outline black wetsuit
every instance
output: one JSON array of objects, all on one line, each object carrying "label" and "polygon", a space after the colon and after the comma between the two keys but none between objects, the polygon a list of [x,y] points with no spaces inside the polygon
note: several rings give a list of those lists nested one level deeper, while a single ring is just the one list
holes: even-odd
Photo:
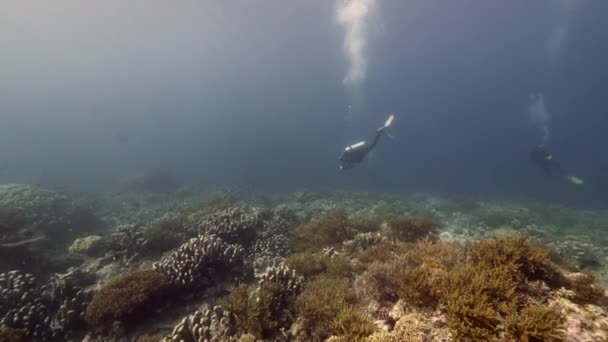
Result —
[{"label": "black wetsuit", "polygon": [[351,146],[347,147],[339,159],[340,161],[340,169],[342,170],[351,169],[357,164],[363,161],[365,157],[377,144],[379,140],[381,135],[385,132],[385,127],[381,127],[383,128],[378,129],[374,138],[371,144],[362,144],[355,147]]},{"label": "black wetsuit", "polygon": [[543,148],[544,147],[539,146],[532,151],[530,155],[531,159],[535,162],[535,164],[541,168],[548,177],[556,175],[562,177],[566,175],[564,170],[559,162],[553,158],[552,154]]}]

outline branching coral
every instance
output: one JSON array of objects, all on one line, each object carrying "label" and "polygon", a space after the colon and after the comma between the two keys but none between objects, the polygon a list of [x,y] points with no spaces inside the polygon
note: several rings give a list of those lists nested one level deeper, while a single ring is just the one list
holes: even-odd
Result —
[{"label": "branching coral", "polygon": [[538,305],[524,307],[519,313],[511,316],[506,320],[505,325],[506,334],[510,339],[518,341],[564,341],[564,335],[562,329],[564,319],[556,310]]},{"label": "branching coral", "polygon": [[497,338],[502,317],[516,312],[518,299],[517,290],[517,284],[513,280],[507,269],[503,268],[484,269],[469,265],[462,265],[455,268],[450,272],[446,280],[437,291],[446,305],[449,325],[458,338],[468,338],[474,340],[489,340]]},{"label": "branching coral", "polygon": [[375,327],[368,317],[361,311],[350,305],[349,307],[343,308],[333,320],[331,328],[333,334],[342,337],[347,341],[351,341],[371,335],[375,331]]},{"label": "branching coral", "polygon": [[356,297],[347,280],[330,277],[320,277],[306,284],[303,291],[296,301],[296,309],[306,334],[310,340],[317,340],[329,337],[334,333],[334,325],[339,314],[350,306],[356,302]]},{"label": "branching coral", "polygon": [[384,240],[376,244],[372,245],[365,249],[361,251],[354,253],[354,258],[365,264],[370,264],[376,262],[388,261],[403,253],[408,250],[411,246],[402,243],[398,243],[393,241]]},{"label": "branching coral", "polygon": [[225,310],[220,306],[216,306],[211,309],[204,307],[185,317],[175,326],[172,333],[164,340],[168,342],[217,342],[230,341],[235,335],[237,331],[236,327],[237,323],[236,318],[232,313]]},{"label": "branching coral", "polygon": [[154,269],[159,271],[166,275],[171,283],[177,286],[188,287],[206,286],[217,278],[226,274],[231,274],[233,270],[242,264],[243,258],[243,248],[237,245],[225,243],[222,239],[212,236],[199,235],[199,236],[190,240],[182,245],[166,259],[153,265]]},{"label": "branching coral", "polygon": [[443,279],[448,271],[454,266],[458,258],[459,253],[456,247],[443,243],[437,243],[426,239],[402,249],[391,258],[382,259],[371,264],[359,279],[358,288],[366,297],[370,297],[376,300],[384,300],[395,301],[400,298],[409,304],[417,306],[427,306],[436,302],[437,297],[433,290],[433,286]]},{"label": "branching coral", "polygon": [[133,224],[118,225],[109,237],[108,245],[109,253],[115,260],[119,260],[127,263],[131,260],[146,253],[147,249],[147,241],[143,235],[144,227]]},{"label": "branching coral", "polygon": [[[524,236],[508,237],[474,242],[467,251],[466,261],[451,270],[445,280],[435,287],[440,299],[446,304],[450,327],[457,337],[479,340],[497,339],[505,330],[505,326],[509,327],[507,332],[519,338],[533,340],[555,340],[556,330],[561,319],[557,313],[542,312],[537,308],[530,305],[529,297],[539,296],[538,281],[550,286],[558,284],[561,278],[559,273],[549,259],[546,251],[530,244]],[[537,324],[540,319],[544,320],[544,325]]]},{"label": "branching coral", "polygon": [[40,290],[36,285],[36,281],[33,275],[29,274],[25,274],[16,270],[6,273],[0,273],[0,328],[10,331],[14,331],[13,329],[22,329],[27,338],[34,339],[44,340],[52,337],[52,332],[49,325],[50,321],[48,310],[48,306],[42,301]]},{"label": "branching coral", "polygon": [[97,326],[103,325],[115,320],[131,324],[142,318],[141,315],[147,309],[153,307],[162,302],[162,298],[166,293],[169,284],[167,278],[161,273],[151,270],[146,271],[136,271],[112,279],[98,290],[87,308],[85,318],[91,324]]},{"label": "branching coral", "polygon": [[293,306],[295,298],[300,291],[303,279],[292,270],[283,265],[276,265],[268,268],[261,276],[256,291],[250,294],[246,285],[241,284],[232,288],[230,294],[219,301],[220,305],[234,314],[239,323],[237,331],[242,334],[247,333],[261,338],[272,339],[283,329],[287,329],[293,321]]},{"label": "branching coral", "polygon": [[576,273],[564,278],[564,285],[573,291],[574,293],[572,300],[578,303],[607,304],[608,302],[604,290],[599,287],[595,284],[595,279],[593,275],[584,273]]},{"label": "branching coral", "polygon": [[303,281],[303,277],[299,276],[295,271],[284,265],[280,264],[275,266],[269,267],[259,280],[259,286],[257,292],[257,301],[260,312],[260,321],[263,336],[267,337],[276,334],[278,329],[288,327],[292,322],[293,318],[291,314],[295,298],[301,291]]},{"label": "branching coral", "polygon": [[235,206],[210,212],[203,210],[192,213],[186,219],[185,229],[207,235],[215,235],[230,243],[238,243],[245,246],[249,246],[253,241],[256,235],[256,231],[262,228],[264,221],[264,214],[262,210],[255,208],[250,208],[238,206]]},{"label": "branching coral", "polygon": [[560,281],[559,274],[550,260],[548,251],[531,244],[525,235],[519,236],[495,238],[485,240],[474,241],[469,250],[469,257],[470,261],[484,268],[507,267],[512,275],[520,284],[524,279],[530,281],[537,280],[541,280],[550,285],[555,285]]},{"label": "branching coral", "polygon": [[86,330],[87,326],[85,320],[85,315],[87,307],[92,297],[92,291],[84,289],[93,283],[95,279],[94,275],[83,272],[77,269],[71,269],[67,272],[62,274],[56,274],[52,276],[50,281],[42,287],[42,296],[48,299],[48,308],[55,313],[50,322],[55,337],[60,336],[64,338],[72,338],[78,332]]}]

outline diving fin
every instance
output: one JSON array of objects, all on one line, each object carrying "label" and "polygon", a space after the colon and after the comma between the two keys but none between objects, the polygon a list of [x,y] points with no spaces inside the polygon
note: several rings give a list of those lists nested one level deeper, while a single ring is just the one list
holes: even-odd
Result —
[{"label": "diving fin", "polygon": [[581,185],[585,182],[580,178],[572,175],[567,176],[567,178],[570,182],[571,182],[576,185]]},{"label": "diving fin", "polygon": [[390,114],[388,118],[384,124],[384,125],[377,129],[377,132],[381,132],[386,130],[393,122],[395,117],[394,116],[393,114]]},{"label": "diving fin", "polygon": [[392,114],[390,114],[384,125],[384,128],[388,128],[392,123],[394,120],[395,116]]}]

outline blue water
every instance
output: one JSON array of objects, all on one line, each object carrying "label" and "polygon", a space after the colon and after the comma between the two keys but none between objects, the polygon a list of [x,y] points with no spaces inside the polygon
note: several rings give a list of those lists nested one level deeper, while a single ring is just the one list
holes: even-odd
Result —
[{"label": "blue water", "polygon": [[[181,183],[219,183],[289,191],[300,189],[350,189],[401,192],[423,191],[517,198],[533,197],[585,207],[606,205],[608,157],[605,152],[607,127],[605,85],[608,75],[605,15],[608,5],[605,1],[450,1],[378,1],[365,19],[364,35],[365,77],[354,90],[342,83],[351,63],[344,52],[346,29],[335,17],[341,2],[318,0],[302,2],[266,1],[262,3],[248,1],[214,2],[184,1],[168,4],[162,1],[128,2],[114,0],[89,6],[66,0],[38,7],[11,0],[0,4],[3,47],[0,84],[0,182],[57,184],[76,189],[104,189],[124,178],[156,168],[170,170]],[[529,160],[528,153],[542,139],[538,127],[531,124],[526,110],[530,93],[543,92],[549,116],[550,148],[566,169],[586,180],[582,187],[547,178]],[[345,145],[371,137],[390,111],[398,116],[392,132],[396,139],[381,141],[371,160],[347,173],[338,173],[336,160]]]}]

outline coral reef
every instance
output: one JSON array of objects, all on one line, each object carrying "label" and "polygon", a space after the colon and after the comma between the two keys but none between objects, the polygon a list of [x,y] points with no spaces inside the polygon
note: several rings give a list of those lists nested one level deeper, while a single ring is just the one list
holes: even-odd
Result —
[{"label": "coral reef", "polygon": [[145,254],[147,250],[147,245],[148,241],[145,239],[144,232],[144,227],[136,224],[125,224],[117,227],[110,235],[107,243],[109,255],[115,260],[123,262],[127,264],[132,260]]},{"label": "coral reef", "polygon": [[239,333],[251,335],[258,338],[273,339],[280,335],[285,334],[285,330],[293,323],[293,307],[295,298],[301,290],[303,278],[294,271],[283,265],[279,264],[267,268],[259,278],[256,290],[250,293],[247,286],[242,284],[233,287],[229,295],[221,299],[218,303],[235,315],[239,323],[237,329]]},{"label": "coral reef", "polygon": [[84,289],[89,285],[93,284],[95,280],[94,275],[87,274],[77,269],[70,269],[67,273],[53,275],[48,283],[41,288],[43,298],[47,300],[50,311],[54,313],[53,317],[50,323],[54,336],[71,339],[79,332],[84,330],[88,327],[85,321],[85,313],[92,296],[92,291]]},{"label": "coral reef", "polygon": [[221,342],[233,340],[237,331],[236,327],[237,323],[235,317],[232,313],[225,310],[220,306],[216,306],[211,309],[204,307],[185,317],[176,325],[169,337],[165,338],[165,342]]},{"label": "coral reef", "polygon": [[188,230],[207,235],[215,235],[230,243],[238,243],[244,246],[248,246],[252,243],[256,235],[256,231],[261,229],[264,223],[264,212],[256,208],[247,208],[239,206],[235,206],[210,212],[206,209],[195,212],[189,215],[185,227]]},{"label": "coral reef", "polygon": [[[533,341],[600,341],[608,339],[608,296],[598,284],[608,274],[605,265],[608,239],[598,234],[608,221],[600,217],[589,219],[587,212],[570,210],[564,219],[548,218],[564,208],[547,208],[535,203],[508,204],[453,200],[425,195],[395,197],[370,193],[303,193],[276,199],[256,197],[254,203],[228,196],[218,197],[189,188],[175,193],[149,192],[117,194],[90,200],[90,208],[100,208],[104,221],[116,223],[117,229],[100,236],[78,233],[70,248],[36,239],[36,223],[62,213],[40,214],[40,221],[32,220],[19,205],[0,205],[0,253],[4,269],[21,269],[0,274],[0,339],[28,340],[105,341],[109,340],[170,341],[425,341],[510,340]],[[74,268],[46,279],[58,268],[32,270],[28,254],[33,250],[51,260],[74,258]],[[48,192],[43,197],[64,196],[63,209],[70,206],[67,196]],[[555,253],[539,246],[554,241]],[[61,273],[67,269],[67,261],[61,260]],[[485,220],[501,225],[490,228]],[[23,202],[23,209],[37,207]],[[587,229],[585,238],[577,230]],[[9,259],[21,263],[11,266]]]},{"label": "coral reef", "polygon": [[341,255],[328,255],[321,253],[302,252],[289,255],[285,260],[285,264],[289,267],[293,269],[299,274],[304,276],[305,278],[310,279],[321,274],[338,277],[349,278],[355,271],[355,267],[350,260]]},{"label": "coral reef", "polygon": [[105,252],[107,246],[104,240],[101,236],[93,235],[89,236],[76,239],[68,249],[68,252],[74,254],[81,254],[94,257],[97,256],[102,256]]},{"label": "coral reef", "polygon": [[0,273],[0,328],[6,329],[10,328],[15,329],[23,329],[28,338],[42,340],[49,339],[53,336],[50,326],[50,320],[47,305],[43,302],[39,288],[36,285],[36,280],[32,274],[24,274],[16,270],[6,273]]},{"label": "coral reef", "polygon": [[439,227],[439,222],[428,216],[400,216],[398,217],[392,218],[387,222],[389,229],[389,237],[399,241],[412,242],[423,239],[430,236],[435,233]]},{"label": "coral reef", "polygon": [[83,232],[95,232],[101,230],[102,222],[89,210],[79,205],[65,195],[57,192],[30,185],[13,184],[0,185],[0,207],[3,213],[0,218],[2,222],[0,227],[8,225],[8,235],[5,229],[0,228],[0,243],[9,243],[24,240],[23,234],[30,237],[34,235],[44,234],[53,242],[61,244],[72,240],[79,234]]},{"label": "coral reef", "polygon": [[152,308],[162,302],[162,297],[166,294],[169,284],[167,278],[161,273],[151,270],[146,271],[136,271],[112,279],[105,284],[96,292],[87,308],[85,317],[87,322],[94,326],[101,326],[110,324],[114,321],[118,321],[130,325],[135,323],[142,318],[142,314],[147,309]]},{"label": "coral reef", "polygon": [[561,328],[563,324],[564,319],[559,312],[554,309],[538,305],[524,307],[520,312],[515,315],[510,316],[505,323],[505,329],[507,338],[511,340],[522,341],[563,341],[565,336]]},{"label": "coral reef", "polygon": [[283,329],[289,327],[293,320],[292,309],[295,298],[299,293],[301,289],[303,281],[302,277],[297,275],[296,271],[289,268],[284,265],[280,264],[268,268],[265,273],[260,276],[257,289],[256,298],[259,308],[262,336],[271,336],[276,334],[279,329]]},{"label": "coral reef", "polygon": [[147,248],[152,251],[157,253],[161,253],[172,249],[196,235],[190,234],[184,227],[186,219],[184,214],[167,213],[162,216],[155,219],[147,226],[143,233],[143,236],[147,242]]},{"label": "coral reef", "polygon": [[356,303],[357,299],[347,280],[330,277],[319,277],[305,285],[303,290],[296,300],[296,311],[302,327],[303,333],[307,340],[316,340],[323,339],[340,332],[334,329],[338,323],[337,319],[340,313]]},{"label": "coral reef", "polygon": [[591,341],[604,341],[608,340],[608,312],[603,308],[599,306],[591,304],[580,305],[571,300],[577,295],[572,291],[564,289],[559,289],[549,301],[547,307],[554,309],[562,315],[565,320],[563,328],[564,335],[564,340],[576,342]]},{"label": "coral reef", "polygon": [[236,327],[239,334],[250,334],[255,337],[261,337],[262,333],[262,325],[260,321],[261,312],[259,304],[256,296],[251,295],[248,286],[244,284],[239,284],[232,287],[229,294],[218,301],[218,305],[219,305],[236,316],[236,318],[239,323]]},{"label": "coral reef", "polygon": [[271,217],[265,222],[264,227],[264,232],[271,232],[276,235],[288,235],[290,229],[294,227],[298,224],[299,220],[297,216],[294,211],[287,208],[277,207],[272,213]]},{"label": "coral reef", "polygon": [[167,258],[160,262],[154,263],[153,268],[166,275],[170,282],[176,286],[185,287],[199,287],[208,285],[223,275],[231,274],[233,270],[242,265],[244,252],[243,248],[237,245],[227,243],[218,237],[211,235],[201,235],[191,239],[182,245]]},{"label": "coral reef", "polygon": [[333,334],[342,338],[346,341],[351,341],[368,336],[375,332],[376,328],[367,316],[362,311],[357,309],[352,306],[349,306],[342,309],[333,320],[332,323],[331,330]]},{"label": "coral reef", "polygon": [[318,217],[307,223],[299,226],[292,231],[292,248],[294,251],[317,250],[327,247],[336,246],[347,240],[351,239],[357,234],[349,220],[348,216],[344,210],[337,209],[328,212],[322,216]]},{"label": "coral reef", "polygon": [[386,236],[380,233],[367,232],[358,234],[351,240],[343,242],[343,247],[351,253],[356,252],[362,252],[387,240]]}]

